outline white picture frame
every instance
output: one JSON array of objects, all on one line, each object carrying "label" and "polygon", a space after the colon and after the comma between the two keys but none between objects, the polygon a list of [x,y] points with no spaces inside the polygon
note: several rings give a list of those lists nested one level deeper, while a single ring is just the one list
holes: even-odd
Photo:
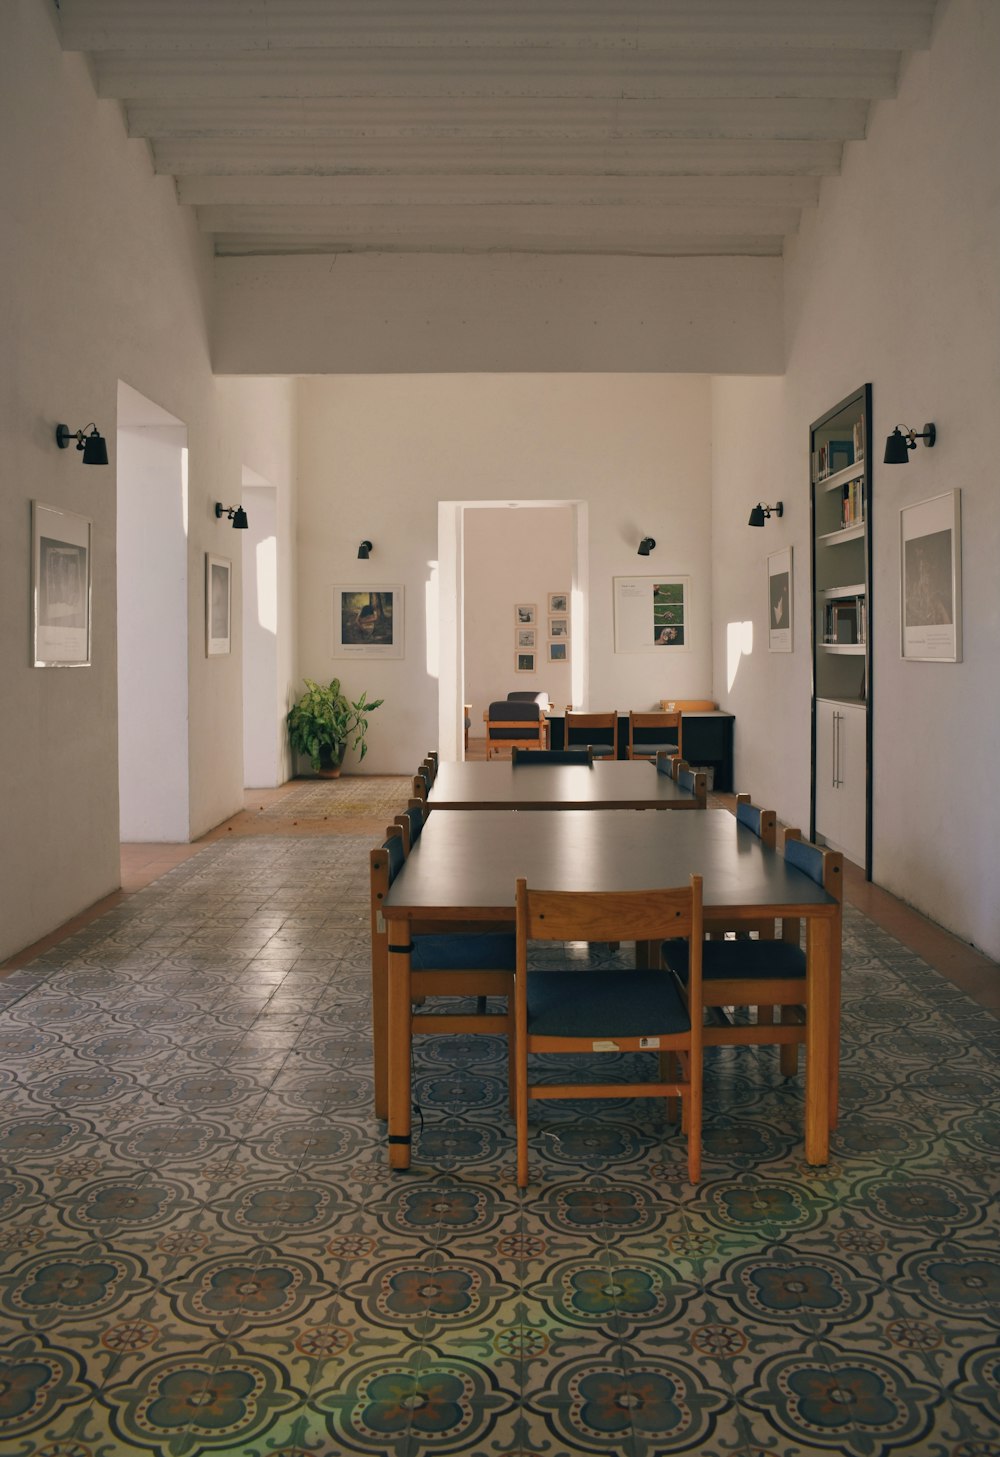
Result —
[{"label": "white picture frame", "polygon": [[205,593],[206,631],[206,657],[230,654],[231,650],[232,564],[229,559],[206,552]]},{"label": "white picture frame", "polygon": [[570,618],[565,615],[548,617],[548,638],[564,641],[568,640],[570,633]]},{"label": "white picture frame", "polygon": [[901,657],[908,661],[958,662],[962,660],[961,491],[956,489],[900,509],[900,581]]},{"label": "white picture frame", "polygon": [[768,652],[793,652],[793,634],[792,621],[793,603],[792,546],[790,545],[767,555],[767,572]]},{"label": "white picture frame", "polygon": [[515,655],[515,672],[522,673],[534,673],[536,670],[536,653],[533,651],[518,651]]},{"label": "white picture frame", "polygon": [[569,659],[569,643],[568,639],[559,639],[548,643],[548,661],[552,663],[568,663]]},{"label": "white picture frame", "polygon": [[567,615],[569,611],[569,592],[553,592],[548,595],[548,615]]},{"label": "white picture frame", "polygon": [[515,604],[514,610],[515,616],[515,622],[519,627],[532,626],[537,623],[537,604],[532,604],[523,603],[521,604]]},{"label": "white picture frame", "polygon": [[691,577],[663,573],[655,576],[617,577],[613,578],[616,653],[656,653],[670,655],[691,650]]},{"label": "white picture frame", "polygon": [[402,659],[405,654],[404,630],[405,626],[404,591],[402,585],[338,585],[332,587],[332,654],[334,658]]},{"label": "white picture frame", "polygon": [[80,515],[32,501],[31,524],[31,662],[34,667],[91,667],[92,521]]},{"label": "white picture frame", "polygon": [[515,645],[518,650],[535,650],[537,647],[537,628],[523,628],[519,627],[515,629]]}]

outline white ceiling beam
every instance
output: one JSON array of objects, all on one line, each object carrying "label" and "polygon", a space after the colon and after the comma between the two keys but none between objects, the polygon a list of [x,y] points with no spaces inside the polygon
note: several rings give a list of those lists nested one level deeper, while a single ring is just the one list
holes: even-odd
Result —
[{"label": "white ceiling beam", "polygon": [[633,237],[604,241],[572,236],[538,236],[521,240],[488,238],[477,244],[471,241],[459,245],[454,238],[411,240],[385,238],[378,242],[346,240],[338,235],[305,237],[293,235],[216,235],[215,256],[359,253],[363,252],[392,253],[408,252],[457,254],[510,253],[652,257],[781,257],[783,252],[783,240],[774,236],[758,237],[743,234],[723,237],[714,233],[656,240]]}]

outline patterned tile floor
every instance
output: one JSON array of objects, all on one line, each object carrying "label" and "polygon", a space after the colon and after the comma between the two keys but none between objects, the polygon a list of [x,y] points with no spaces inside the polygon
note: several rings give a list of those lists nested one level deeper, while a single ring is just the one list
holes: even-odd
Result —
[{"label": "patterned tile floor", "polygon": [[828,1169],[809,1169],[800,1159],[801,1085],[780,1080],[772,1051],[719,1050],[708,1057],[704,1182],[686,1185],[681,1143],[650,1102],[546,1105],[534,1116],[532,1188],[516,1193],[502,1041],[487,1037],[417,1039],[418,1142],[409,1175],[386,1171],[383,1129],[370,1114],[367,852],[377,834],[228,834],[0,978],[0,1450],[7,1457],[161,1457],[474,1454],[478,1457],[660,1457],[797,1457],[817,1453],[875,1457],[999,1457],[998,1024],[900,942],[854,909],[846,912],[843,1116]]}]

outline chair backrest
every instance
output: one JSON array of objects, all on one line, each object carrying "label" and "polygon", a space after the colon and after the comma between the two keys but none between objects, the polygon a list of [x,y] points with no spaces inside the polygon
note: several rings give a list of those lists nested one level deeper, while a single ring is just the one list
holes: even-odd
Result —
[{"label": "chair backrest", "polygon": [[618,742],[618,710],[607,712],[583,712],[567,707],[564,722],[564,742],[567,748],[582,745],[593,747],[600,756],[607,748],[613,758],[617,758]]},{"label": "chair backrest", "polygon": [[414,777],[412,781],[412,791],[413,797],[422,802],[426,803],[429,787],[426,777],[418,772]]},{"label": "chair backrest", "polygon": [[506,701],[511,702],[531,702],[537,704],[540,709],[547,711],[551,705],[548,693],[544,691],[537,692],[530,690],[517,690],[507,694]]},{"label": "chair backrest", "polygon": [[707,775],[702,771],[696,771],[682,761],[675,766],[675,778],[679,785],[693,794],[699,808],[705,808],[707,803]]},{"label": "chair backrest", "polygon": [[682,754],[682,715],[680,711],[629,711],[628,757],[632,758],[638,756],[655,757],[656,749],[665,747],[669,744],[674,746],[674,753]]},{"label": "chair backrest", "polygon": [[516,765],[572,764],[592,766],[594,757],[592,746],[576,749],[548,750],[523,748],[515,745],[511,751],[511,762]]},{"label": "chair backrest", "polygon": [[522,700],[503,700],[492,702],[484,715],[486,722],[487,756],[489,757],[492,747],[499,744],[506,746],[514,744],[537,748],[544,747],[547,742],[547,721],[539,703]]},{"label": "chair backrest", "polygon": [[527,944],[528,940],[582,941],[657,941],[679,937],[690,937],[690,968],[692,1004],[699,1005],[703,932],[702,877],[693,873],[687,886],[632,892],[552,891],[529,889],[523,877],[516,882],[516,900],[518,973],[527,965]]},{"label": "chair backrest", "polygon": [[764,810],[752,804],[749,794],[737,794],[736,799],[736,818],[738,823],[746,827],[771,849],[776,847],[776,815],[774,811]]},{"label": "chair backrest", "polygon": [[[816,883],[820,885],[840,904],[843,899],[843,856],[841,852],[826,849],[803,839],[798,829],[789,827],[784,831],[784,855],[787,862],[805,873]],[[784,917],[782,921],[782,940],[798,945],[800,941],[801,926],[798,918]]]},{"label": "chair backrest", "polygon": [[669,749],[656,751],[656,768],[659,773],[676,780],[678,769],[685,763],[678,754],[672,754]]},{"label": "chair backrest", "polygon": [[395,817],[394,825],[400,828],[402,835],[404,847],[404,852],[408,855],[412,847],[418,839],[424,823],[424,801],[411,801],[407,808]]}]

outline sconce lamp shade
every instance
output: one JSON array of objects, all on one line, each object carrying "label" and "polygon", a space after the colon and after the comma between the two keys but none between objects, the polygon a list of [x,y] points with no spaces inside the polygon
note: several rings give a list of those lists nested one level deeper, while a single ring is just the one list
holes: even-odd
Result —
[{"label": "sconce lamp shade", "polygon": [[60,449],[68,448],[70,441],[75,439],[77,450],[82,453],[84,465],[109,465],[109,460],[105,438],[100,434],[94,422],[76,431],[71,431],[67,425],[61,423],[56,426],[56,441]]},{"label": "sconce lamp shade", "polygon": [[897,426],[887,438],[883,463],[890,464],[907,464],[909,457],[909,452],[915,449],[917,439],[923,439],[928,448],[934,446],[936,439],[936,426],[932,423],[925,423],[923,432],[919,433],[904,426]]},{"label": "sconce lamp shade", "polygon": [[763,527],[766,520],[775,515],[779,518],[783,516],[783,503],[779,501],[772,507],[760,502],[751,510],[747,524],[752,527]]},{"label": "sconce lamp shade", "polygon": [[650,536],[644,536],[640,542],[638,549],[638,554],[642,556],[648,556],[656,545],[656,541]]},{"label": "sconce lamp shade", "polygon": [[765,523],[765,514],[762,505],[758,504],[750,512],[748,524],[752,527],[763,527]]},{"label": "sconce lamp shade", "polygon": [[228,517],[234,529],[248,529],[248,519],[246,511],[242,506],[225,507],[218,501],[215,505],[215,515],[218,520],[224,515]]},{"label": "sconce lamp shade", "polygon": [[358,553],[358,560],[368,560],[373,547],[372,541],[364,540],[359,544]]}]

